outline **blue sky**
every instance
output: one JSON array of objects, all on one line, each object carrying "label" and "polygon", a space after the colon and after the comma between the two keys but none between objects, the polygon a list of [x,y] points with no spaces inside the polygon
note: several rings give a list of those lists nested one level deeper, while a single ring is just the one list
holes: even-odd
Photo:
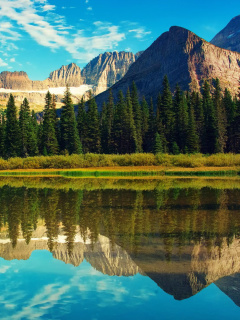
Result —
[{"label": "blue sky", "polygon": [[146,49],[154,40],[173,25],[181,26],[191,30],[208,41],[228,23],[232,18],[240,13],[240,0],[225,1],[221,0],[184,1],[174,0],[123,0],[119,1],[107,0],[0,0],[0,71],[26,71],[32,80],[42,80],[48,77],[49,73],[64,65],[75,62],[82,68],[95,56],[106,51],[124,51],[128,50],[134,52]]}]

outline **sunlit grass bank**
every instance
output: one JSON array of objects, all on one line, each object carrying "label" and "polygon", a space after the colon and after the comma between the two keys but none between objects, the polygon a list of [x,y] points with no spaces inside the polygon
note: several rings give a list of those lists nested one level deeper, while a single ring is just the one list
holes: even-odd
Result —
[{"label": "sunlit grass bank", "polygon": [[[240,154],[235,155],[233,154],[217,154],[208,156],[200,154],[183,155],[183,154],[178,155],[158,154],[157,155],[151,154],[136,154],[116,155],[94,154],[86,154],[84,155],[75,155],[65,156],[61,155],[44,157],[44,156],[24,158],[13,158],[6,160],[0,158],[0,170],[32,169],[67,169],[100,168],[105,167],[110,168],[123,167],[144,167],[144,172],[146,167],[153,167],[146,170],[151,171],[155,171],[157,166],[165,168],[173,168],[177,167],[184,168],[201,168],[199,171],[209,170],[210,167],[228,167],[227,170],[231,170],[233,168],[240,168]],[[132,171],[136,171],[135,168],[131,168]],[[121,171],[120,168],[115,171]],[[161,170],[160,167],[156,170]]]}]

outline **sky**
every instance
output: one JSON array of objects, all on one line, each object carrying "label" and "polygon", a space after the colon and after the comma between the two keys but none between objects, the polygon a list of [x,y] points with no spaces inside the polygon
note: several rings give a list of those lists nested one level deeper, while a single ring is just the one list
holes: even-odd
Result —
[{"label": "sky", "polygon": [[221,0],[204,0],[200,2],[195,0],[123,0],[119,1],[111,0],[0,0],[0,71],[25,71],[31,80],[42,80],[47,78],[50,72],[70,63],[74,62],[82,68],[92,59],[101,53],[108,51],[130,51],[134,53],[145,49],[164,32],[174,25],[187,28],[209,42],[232,18],[240,14],[240,0],[225,1]]}]

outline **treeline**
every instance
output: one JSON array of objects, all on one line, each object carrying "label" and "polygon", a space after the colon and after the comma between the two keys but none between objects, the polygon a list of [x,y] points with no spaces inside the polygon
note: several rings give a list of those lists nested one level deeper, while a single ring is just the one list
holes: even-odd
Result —
[{"label": "treeline", "polygon": [[200,152],[206,154],[222,153],[229,152],[240,153],[240,91],[238,96],[233,97],[227,88],[222,92],[218,78],[215,80],[214,91],[211,92],[209,83],[205,81],[202,87],[201,93],[195,92],[183,92],[177,84],[174,95],[171,92],[167,76],[165,76],[163,83],[163,90],[157,97],[155,106],[152,99],[148,103],[144,97],[139,101],[137,89],[134,82],[124,97],[123,92],[119,92],[116,105],[110,89],[108,101],[104,102],[100,113],[95,100],[91,95],[87,103],[82,99],[78,107],[77,117],[76,118],[69,88],[66,89],[60,120],[57,116],[55,97],[48,92],[45,99],[45,105],[42,122],[38,123],[34,112],[31,113],[28,101],[24,99],[18,116],[13,96],[11,95],[8,102],[6,114],[1,116],[0,131],[0,156],[6,158],[18,156],[22,157],[43,155],[94,153],[115,154],[126,154],[146,152],[151,153],[169,153],[173,154],[186,153],[195,153]]}]

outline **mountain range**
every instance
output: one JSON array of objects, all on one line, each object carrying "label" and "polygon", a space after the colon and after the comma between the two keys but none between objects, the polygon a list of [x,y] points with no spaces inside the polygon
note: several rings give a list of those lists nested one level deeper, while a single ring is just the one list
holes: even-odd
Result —
[{"label": "mountain range", "polygon": [[239,86],[240,70],[240,15],[230,21],[228,25],[213,38],[211,42],[206,41],[189,30],[175,26],[163,34],[145,51],[134,54],[130,52],[106,52],[98,56],[88,63],[82,70],[74,63],[70,64],[52,72],[45,81],[31,81],[25,72],[11,72],[5,71],[0,74],[0,103],[5,103],[11,91],[20,103],[25,96],[32,103],[43,105],[45,94],[48,89],[57,96],[57,100],[60,104],[65,87],[68,83],[71,88],[75,104],[90,88],[96,96],[100,106],[108,97],[107,89],[112,88],[115,99],[120,89],[125,93],[134,80],[138,88],[140,97],[144,95],[147,98],[156,98],[161,89],[164,75],[168,76],[172,92],[177,82],[183,90],[194,90],[199,91],[204,80],[212,81],[212,79],[219,78],[222,88],[228,88],[232,94],[236,94]]}]

